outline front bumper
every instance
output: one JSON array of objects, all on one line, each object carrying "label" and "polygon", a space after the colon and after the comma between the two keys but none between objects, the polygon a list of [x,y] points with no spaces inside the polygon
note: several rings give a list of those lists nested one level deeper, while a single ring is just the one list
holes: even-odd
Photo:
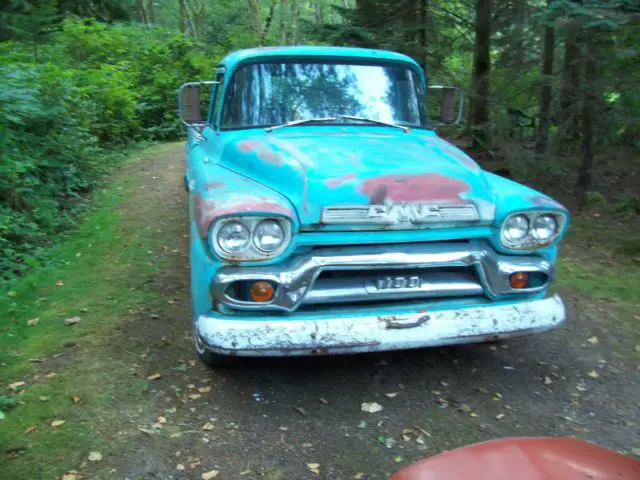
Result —
[{"label": "front bumper", "polygon": [[[554,265],[545,256],[531,255],[504,255],[497,253],[486,241],[477,240],[469,242],[426,243],[370,246],[329,247],[293,256],[277,264],[265,266],[223,266],[216,273],[211,283],[211,295],[217,304],[238,311],[246,310],[295,312],[300,306],[374,301],[415,299],[416,301],[449,297],[467,297],[483,295],[493,300],[536,294],[546,290],[554,277]],[[269,303],[260,303],[237,299],[229,294],[232,285],[238,281],[249,282],[265,280],[276,286],[275,298]],[[384,269],[396,271],[401,277],[409,269],[418,281],[415,287],[406,285],[402,288],[380,288],[374,280],[386,274],[377,273]],[[524,289],[512,289],[509,277],[517,271],[543,275],[543,283]],[[353,272],[353,278],[323,280],[320,275],[326,271]],[[473,278],[459,273],[437,274],[432,273],[439,268],[453,268],[455,272],[474,271]],[[368,272],[375,277],[365,277]]]},{"label": "front bumper", "polygon": [[198,317],[196,321],[196,333],[206,348],[218,354],[249,356],[279,356],[354,353],[405,349],[456,344],[482,342],[542,332],[557,327],[565,321],[565,310],[561,299],[556,295],[549,298],[515,303],[489,304],[485,306],[431,311],[409,310],[392,315],[354,315],[309,314],[302,318],[275,316],[249,317],[227,316],[215,313]]}]

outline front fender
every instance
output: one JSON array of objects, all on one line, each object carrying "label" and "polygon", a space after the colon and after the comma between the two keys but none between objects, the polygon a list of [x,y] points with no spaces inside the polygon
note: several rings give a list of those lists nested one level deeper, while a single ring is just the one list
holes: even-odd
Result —
[{"label": "front fender", "polygon": [[[496,250],[506,253],[541,253],[554,262],[557,252],[557,246],[567,231],[570,221],[570,213],[563,205],[542,193],[524,185],[485,171],[485,177],[492,194],[496,208],[494,226],[494,232],[491,241]],[[500,241],[500,228],[503,222],[509,214],[519,211],[532,211],[535,210],[542,210],[564,214],[568,218],[562,230],[554,242],[543,248],[531,251],[521,250],[513,251],[503,246]]]},{"label": "front fender", "polygon": [[191,149],[189,161],[193,178],[189,178],[193,188],[190,192],[190,255],[192,302],[195,318],[211,310],[212,300],[209,293],[211,280],[216,271],[223,263],[213,252],[209,245],[209,237],[212,227],[216,221],[227,216],[247,215],[264,216],[284,216],[291,219],[293,236],[299,231],[299,219],[290,201],[283,195],[265,186],[209,161],[203,148]]}]

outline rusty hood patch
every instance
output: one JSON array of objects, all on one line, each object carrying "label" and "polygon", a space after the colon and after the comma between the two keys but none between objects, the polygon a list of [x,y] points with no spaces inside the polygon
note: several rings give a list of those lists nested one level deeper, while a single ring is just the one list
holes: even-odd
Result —
[{"label": "rusty hood patch", "polygon": [[495,212],[494,203],[483,172],[465,153],[428,131],[414,131],[410,133],[344,129],[339,131],[322,128],[309,127],[296,133],[283,131],[269,133],[263,132],[231,138],[222,148],[222,162],[224,166],[256,181],[286,196],[296,207],[302,226],[319,224],[324,207],[328,206],[409,203],[458,204],[472,202],[477,206],[482,220],[492,220]]}]

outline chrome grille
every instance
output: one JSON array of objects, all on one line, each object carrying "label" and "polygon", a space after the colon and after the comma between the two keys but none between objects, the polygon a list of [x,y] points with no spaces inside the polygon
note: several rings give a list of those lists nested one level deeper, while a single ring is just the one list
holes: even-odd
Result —
[{"label": "chrome grille", "polygon": [[321,222],[325,224],[383,224],[390,225],[402,223],[425,224],[431,224],[455,222],[469,222],[479,220],[478,210],[474,204],[470,203],[462,205],[409,204],[350,206],[338,206],[324,207]]},{"label": "chrome grille", "polygon": [[454,268],[444,269],[432,268],[430,269],[410,269],[347,271],[325,271],[319,276],[302,301],[302,305],[312,305],[414,299],[440,299],[450,297],[459,297],[480,296],[484,294],[483,288],[472,268]]},{"label": "chrome grille", "polygon": [[[483,240],[404,244],[362,245],[338,247],[315,247],[311,250],[306,249],[278,264],[259,266],[223,266],[217,272],[211,284],[211,294],[220,308],[231,308],[241,310],[295,312],[299,307],[314,308],[324,305],[344,305],[351,304],[366,305],[379,302],[439,301],[446,298],[481,298],[498,299],[509,295],[538,293],[545,290],[553,278],[553,265],[543,257],[527,255],[500,255]],[[247,293],[236,287],[258,281],[267,281],[276,287],[275,296],[271,303],[251,302]],[[509,276],[518,271],[533,273],[542,278],[540,283],[525,289],[512,289]]]}]

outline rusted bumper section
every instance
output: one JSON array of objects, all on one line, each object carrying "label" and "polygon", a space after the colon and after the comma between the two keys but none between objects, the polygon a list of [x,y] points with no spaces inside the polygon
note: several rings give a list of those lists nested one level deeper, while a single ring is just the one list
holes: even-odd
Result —
[{"label": "rusted bumper section", "polygon": [[565,321],[565,310],[561,299],[557,295],[545,299],[509,304],[498,304],[479,307],[420,312],[410,310],[393,315],[333,316],[329,318],[316,314],[286,318],[279,316],[245,317],[234,317],[217,314],[198,317],[195,330],[207,348],[216,353],[228,355],[257,356],[280,356],[352,353],[416,348],[454,344],[482,342],[541,332],[557,327]]}]

